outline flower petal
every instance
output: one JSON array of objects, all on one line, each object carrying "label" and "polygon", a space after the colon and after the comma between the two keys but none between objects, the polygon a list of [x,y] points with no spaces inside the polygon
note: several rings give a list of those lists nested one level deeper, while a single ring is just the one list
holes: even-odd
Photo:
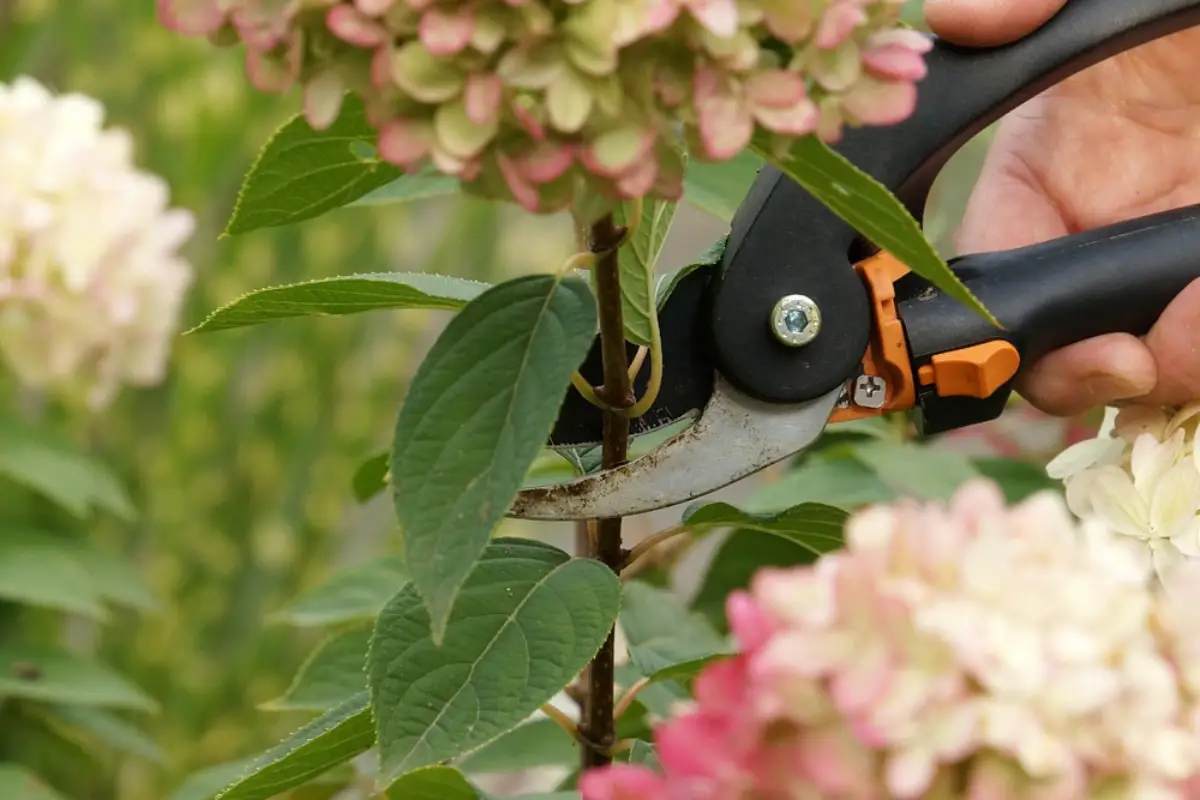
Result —
[{"label": "flower petal", "polygon": [[1200,509],[1200,475],[1191,461],[1187,460],[1170,468],[1153,487],[1150,497],[1150,532],[1157,538],[1172,538],[1183,531]]},{"label": "flower petal", "polygon": [[1161,582],[1165,583],[1169,581],[1172,575],[1186,560],[1181,552],[1170,542],[1154,540],[1150,544],[1152,557],[1155,571]]},{"label": "flower petal", "polygon": [[304,116],[310,127],[315,131],[325,130],[337,119],[347,87],[335,70],[329,69],[310,80],[304,88],[303,103]]},{"label": "flower petal", "polygon": [[1200,516],[1192,520],[1178,533],[1171,539],[1171,543],[1185,556],[1189,558],[1200,558]]},{"label": "flower petal", "polygon": [[1150,514],[1148,504],[1136,489],[1129,475],[1123,470],[1114,466],[1097,468],[1089,490],[1091,505],[1100,519],[1116,532],[1139,538],[1149,537]]},{"label": "flower petal", "polygon": [[219,29],[224,21],[225,16],[219,0],[157,0],[157,14],[161,25],[185,36],[199,36],[211,34]]},{"label": "flower petal", "polygon": [[753,134],[754,121],[750,111],[733,92],[721,74],[710,68],[701,68],[696,71],[694,86],[694,100],[701,143],[707,156],[715,161],[724,161],[737,155],[747,146]]},{"label": "flower petal", "polygon": [[738,10],[736,0],[685,0],[685,4],[692,15],[702,26],[715,35],[721,37],[732,37],[738,30]]},{"label": "flower petal", "polygon": [[1148,433],[1139,434],[1134,441],[1130,454],[1130,471],[1137,489],[1147,494],[1151,492],[1152,488],[1175,463],[1183,453],[1183,432],[1179,431],[1164,443]]},{"label": "flower petal", "polygon": [[452,12],[432,7],[421,16],[419,28],[420,39],[430,53],[436,56],[446,56],[458,54],[470,43],[475,27],[475,18],[470,6],[462,6]]}]

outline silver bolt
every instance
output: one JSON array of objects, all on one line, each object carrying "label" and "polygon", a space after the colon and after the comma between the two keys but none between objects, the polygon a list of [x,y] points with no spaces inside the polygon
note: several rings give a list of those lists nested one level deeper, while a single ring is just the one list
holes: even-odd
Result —
[{"label": "silver bolt", "polygon": [[886,398],[887,382],[880,377],[869,375],[861,375],[856,379],[854,391],[854,403],[862,408],[879,409],[884,405]]},{"label": "silver bolt", "polygon": [[811,298],[803,295],[788,295],[781,298],[774,306],[771,318],[771,328],[776,338],[782,343],[791,347],[798,347],[806,345],[815,339],[821,329],[821,315],[819,307]]}]

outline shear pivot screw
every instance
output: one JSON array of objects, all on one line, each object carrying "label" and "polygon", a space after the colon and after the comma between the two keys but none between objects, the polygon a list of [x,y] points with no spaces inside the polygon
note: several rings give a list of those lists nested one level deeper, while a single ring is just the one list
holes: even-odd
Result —
[{"label": "shear pivot screw", "polygon": [[885,402],[887,385],[886,381],[879,377],[870,375],[861,375],[855,382],[853,399],[856,405],[864,408],[877,409],[881,408]]},{"label": "shear pivot screw", "polygon": [[791,347],[798,347],[806,345],[816,338],[821,328],[821,315],[819,307],[812,299],[803,295],[788,295],[781,298],[774,306],[771,319],[771,328],[776,338],[782,343]]}]

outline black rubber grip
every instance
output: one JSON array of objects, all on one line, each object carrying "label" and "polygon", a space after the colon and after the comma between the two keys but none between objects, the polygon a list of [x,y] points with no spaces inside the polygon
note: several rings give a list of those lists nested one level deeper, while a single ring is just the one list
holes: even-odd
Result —
[{"label": "black rubber grip", "polygon": [[[862,314],[867,305],[861,284],[853,277],[852,264],[872,251],[850,227],[804,189],[769,166],[763,169],[734,220],[721,272],[713,282],[712,330],[719,370],[742,390],[765,401],[798,403],[828,392],[856,368],[870,329]],[[969,139],[1021,103],[1072,74],[1117,53],[1200,23],[1200,0],[1070,0],[1061,11],[1034,34],[1004,47],[982,50],[959,48],[940,41],[927,57],[930,75],[918,84],[918,107],[911,118],[896,126],[848,130],[837,151],[892,190],[920,221],[931,183],[948,159]],[[820,338],[802,348],[787,348],[773,339],[766,320],[781,295],[806,294],[827,310]],[[1095,169],[1104,171],[1104,159],[1098,159]]]},{"label": "black rubber grip", "polygon": [[[915,278],[897,283],[898,311],[906,331],[915,369],[928,362],[932,356],[993,340],[1005,339],[1017,347],[1023,368],[1052,351],[1102,334],[1122,332],[1141,336],[1149,331],[1170,302],[1200,274],[1200,205],[1148,216],[1014,250],[964,256],[950,262],[955,272],[1004,327],[1000,330],[965,305]],[[920,429],[929,434],[986,421],[998,415],[1011,390],[1011,384],[991,399],[938,398],[932,388],[924,387],[920,400]]]}]

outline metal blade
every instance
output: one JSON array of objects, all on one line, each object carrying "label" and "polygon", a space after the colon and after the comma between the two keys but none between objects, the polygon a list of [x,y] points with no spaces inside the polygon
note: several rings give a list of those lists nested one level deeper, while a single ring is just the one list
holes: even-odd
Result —
[{"label": "metal blade", "polygon": [[696,423],[646,455],[619,468],[597,473],[566,484],[528,489],[521,492],[507,515],[524,519],[565,520],[620,517],[644,513],[683,503],[717,490],[804,450],[820,436],[842,393],[842,387],[807,403],[783,406],[760,402],[740,393],[720,377],[716,377],[714,394]]},{"label": "metal blade", "polygon": [[[696,415],[705,407],[712,395],[714,368],[707,345],[710,338],[705,291],[716,269],[716,265],[704,265],[697,268],[679,281],[658,313],[663,353],[664,372],[660,390],[651,408],[639,418],[631,421],[631,435],[641,435]],[[572,389],[567,394],[548,443],[553,448],[577,447],[598,445],[602,441],[603,413]],[[582,376],[594,386],[604,382],[600,346],[597,340],[580,370]],[[644,364],[634,382],[635,393],[640,397],[645,395],[650,365]],[[632,359],[636,348],[630,345],[626,357]]]}]

